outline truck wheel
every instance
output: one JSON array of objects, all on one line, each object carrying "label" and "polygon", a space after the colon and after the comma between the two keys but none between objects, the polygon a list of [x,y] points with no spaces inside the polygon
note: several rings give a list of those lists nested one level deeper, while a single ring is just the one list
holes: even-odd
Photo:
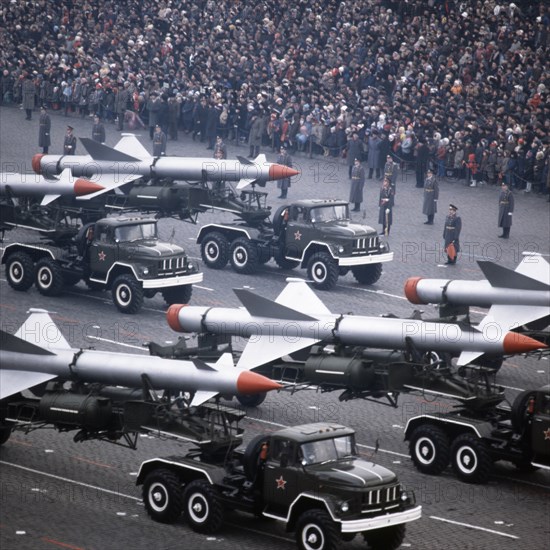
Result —
[{"label": "truck wheel", "polygon": [[450,448],[449,439],[444,431],[439,427],[432,425],[420,426],[414,430],[411,436],[409,447],[411,457],[417,469],[423,473],[433,475],[438,475],[446,468],[450,460]]},{"label": "truck wheel", "polygon": [[11,435],[12,429],[9,427],[0,427],[0,446],[6,443],[9,439]]},{"label": "truck wheel", "polygon": [[61,293],[64,285],[64,281],[61,269],[55,261],[49,258],[43,258],[36,263],[35,284],[40,293],[45,296],[55,296]]},{"label": "truck wheel", "polygon": [[113,284],[112,291],[112,296],[113,302],[120,312],[127,314],[134,314],[141,308],[143,301],[143,290],[135,278],[131,275],[128,274],[118,275]]},{"label": "truck wheel", "polygon": [[167,305],[178,304],[187,304],[190,302],[192,294],[192,285],[182,285],[182,286],[166,288],[166,289],[162,291],[162,295]]},{"label": "truck wheel", "polygon": [[321,290],[330,290],[336,285],[339,274],[338,265],[328,253],[324,252],[320,252],[313,255],[309,261],[307,267],[308,277],[312,280],[315,287]]},{"label": "truck wheel", "polygon": [[224,517],[222,505],[213,487],[206,480],[196,480],[188,484],[184,492],[184,511],[185,517],[191,528],[198,533],[211,534],[219,531],[223,525]]},{"label": "truck wheel", "polygon": [[382,264],[378,263],[379,264],[373,264],[358,266],[352,268],[352,272],[356,280],[361,284],[371,285],[377,282],[380,278],[382,274]]},{"label": "truck wheel", "polygon": [[241,395],[237,395],[236,397],[240,404],[246,407],[253,407],[251,408],[257,407],[262,404],[265,400],[267,395],[264,391],[263,393]]},{"label": "truck wheel", "polygon": [[370,550],[395,550],[401,546],[405,537],[406,529],[406,524],[400,524],[392,526],[364,532],[363,535],[364,539],[368,542]]},{"label": "truck wheel", "polygon": [[233,268],[237,273],[246,274],[251,274],[257,271],[259,265],[258,252],[256,245],[247,239],[245,238],[237,238],[232,244],[230,250],[230,261]]},{"label": "truck wheel", "polygon": [[274,257],[275,261],[280,268],[284,270],[291,270],[299,266],[300,262],[296,260],[292,260],[285,258],[283,252],[277,252]]},{"label": "truck wheel", "polygon": [[144,505],[149,516],[154,520],[159,522],[168,524],[176,522],[182,513],[183,499],[183,492],[179,480],[175,474],[168,470],[164,469],[157,469],[148,474],[144,481],[142,493]]},{"label": "truck wheel", "polygon": [[211,269],[223,269],[228,262],[229,252],[229,241],[221,232],[213,232],[208,234],[203,240],[201,244],[201,254],[203,262]]},{"label": "truck wheel", "polygon": [[34,281],[34,263],[31,257],[26,252],[15,252],[9,256],[6,262],[6,267],[5,271],[7,280],[10,287],[17,291],[27,291],[32,285]]},{"label": "truck wheel", "polygon": [[462,434],[455,439],[451,447],[452,461],[453,468],[458,478],[465,482],[474,483],[484,483],[488,480],[492,462],[487,446],[482,440],[471,434]]},{"label": "truck wheel", "polygon": [[323,510],[310,510],[305,512],[299,517],[296,528],[296,539],[298,547],[302,550],[331,550],[339,547],[339,535],[334,523],[329,515]]},{"label": "truck wheel", "polygon": [[527,415],[527,410],[529,401],[536,398],[536,390],[524,390],[516,396],[511,408],[511,420],[512,426],[517,433],[522,433],[524,429]]}]

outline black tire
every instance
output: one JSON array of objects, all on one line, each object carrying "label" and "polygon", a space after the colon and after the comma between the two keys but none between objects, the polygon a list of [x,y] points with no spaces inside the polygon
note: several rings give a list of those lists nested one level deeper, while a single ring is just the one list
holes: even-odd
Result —
[{"label": "black tire", "polygon": [[454,440],[451,446],[452,464],[454,470],[457,477],[463,481],[470,483],[487,483],[492,465],[492,462],[488,448],[484,441],[472,434],[467,433],[459,436]]},{"label": "black tire", "polygon": [[335,524],[326,511],[317,509],[304,512],[299,518],[296,527],[296,540],[298,547],[302,550],[330,550],[339,548],[340,544],[340,539],[338,531]]},{"label": "black tire", "polygon": [[42,258],[36,263],[35,278],[35,285],[40,293],[45,296],[57,296],[62,292],[64,285],[64,278],[60,266],[55,261],[50,258]]},{"label": "black tire", "polygon": [[214,488],[206,480],[195,480],[186,487],[183,496],[185,518],[189,525],[194,531],[205,534],[212,534],[217,532],[222,528],[224,519],[224,511],[222,505]]},{"label": "black tire", "polygon": [[276,263],[281,269],[286,270],[290,270],[294,269],[300,265],[300,261],[296,260],[292,260],[285,258],[283,252],[277,252],[274,258]]},{"label": "black tire", "polygon": [[183,286],[173,287],[167,288],[162,291],[162,295],[167,305],[178,304],[187,304],[190,302],[193,290],[192,285],[181,285]]},{"label": "black tire", "polygon": [[378,263],[374,264],[370,264],[358,266],[352,268],[352,272],[356,280],[361,284],[371,285],[377,282],[380,278],[382,274],[382,264]]},{"label": "black tire", "polygon": [[148,474],[144,482],[142,492],[143,501],[148,515],[154,520],[159,522],[168,524],[176,522],[181,515],[183,507],[183,493],[180,481],[175,474],[168,470],[164,469],[157,469]]},{"label": "black tire", "polygon": [[234,240],[231,245],[230,252],[230,262],[235,272],[243,274],[251,274],[257,271],[259,265],[258,250],[256,245],[246,238],[241,237]]},{"label": "black tire", "polygon": [[363,535],[364,539],[368,542],[370,550],[395,550],[401,546],[405,537],[406,529],[406,524],[400,524],[392,526],[364,532]]},{"label": "black tire", "polygon": [[20,291],[26,291],[32,287],[35,277],[35,269],[33,260],[26,252],[15,252],[9,256],[6,262],[5,272],[8,283],[13,290]]},{"label": "black tire", "polygon": [[117,277],[114,282],[112,288],[112,298],[115,305],[120,312],[126,314],[133,314],[139,311],[143,303],[143,290],[137,280],[132,275],[126,274],[122,274]]},{"label": "black tire", "polygon": [[307,268],[308,278],[312,281],[315,287],[321,290],[329,290],[335,287],[339,274],[339,270],[337,262],[326,252],[318,252],[311,257],[308,263]]},{"label": "black tire", "polygon": [[9,427],[0,427],[0,446],[6,443],[9,439],[11,435],[12,429]]},{"label": "black tire", "polygon": [[450,460],[450,446],[449,439],[445,432],[437,426],[431,425],[424,425],[416,428],[413,432],[410,439],[409,449],[412,460],[418,470],[423,473],[433,475],[438,475],[446,468]]},{"label": "black tire", "polygon": [[528,402],[529,402],[531,398],[535,398],[537,392],[533,390],[524,390],[516,396],[511,408],[511,423],[516,433],[523,433],[525,426]]},{"label": "black tire", "polygon": [[261,393],[241,395],[237,395],[236,397],[239,402],[242,406],[252,408],[257,407],[262,404],[265,400],[267,396],[266,392],[261,392]]},{"label": "black tire", "polygon": [[269,436],[263,435],[257,435],[248,443],[243,454],[242,463],[247,480],[251,481],[255,481],[257,476],[260,455],[263,445],[269,442]]},{"label": "black tire", "polygon": [[229,257],[229,247],[230,247],[228,239],[221,232],[211,232],[205,236],[201,243],[201,257],[206,266],[212,269],[223,269],[227,264]]}]

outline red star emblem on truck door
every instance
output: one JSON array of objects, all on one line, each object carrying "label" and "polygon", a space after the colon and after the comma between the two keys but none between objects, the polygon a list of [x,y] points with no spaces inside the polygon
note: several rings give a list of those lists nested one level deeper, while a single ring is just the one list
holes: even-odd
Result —
[{"label": "red star emblem on truck door", "polygon": [[100,251],[98,255],[99,261],[105,261],[106,257],[106,254],[102,251]]},{"label": "red star emblem on truck door", "polygon": [[285,485],[286,486],[287,481],[283,479],[282,475],[277,479],[275,480],[277,485],[277,489],[281,489],[284,490],[286,489]]},{"label": "red star emblem on truck door", "polygon": [[295,240],[301,240],[301,237],[302,235],[299,230],[295,232],[294,235]]},{"label": "red star emblem on truck door", "polygon": [[550,428],[547,429],[543,431],[544,435],[544,439],[546,440],[550,440]]}]

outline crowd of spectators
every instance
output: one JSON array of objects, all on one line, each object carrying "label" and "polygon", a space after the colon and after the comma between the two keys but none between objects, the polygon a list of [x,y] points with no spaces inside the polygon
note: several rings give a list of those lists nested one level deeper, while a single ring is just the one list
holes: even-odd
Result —
[{"label": "crowd of spectators", "polygon": [[183,130],[210,145],[217,135],[249,145],[251,157],[263,145],[278,151],[282,143],[294,151],[337,157],[345,156],[355,133],[362,147],[353,146],[354,156],[359,152],[371,171],[382,171],[388,152],[402,162],[428,158],[440,176],[458,176],[494,184],[504,179],[514,188],[548,193],[550,81],[547,64],[550,22],[550,9],[544,0],[505,2],[497,0],[278,0],[217,2],[213,0],[94,0],[38,1],[6,0],[0,10],[3,31],[0,35],[0,102],[24,105],[25,81],[34,82],[35,106],[45,105],[70,117],[100,115],[104,120],[118,123],[118,128],[144,124],[153,129],[157,123],[172,140]]}]

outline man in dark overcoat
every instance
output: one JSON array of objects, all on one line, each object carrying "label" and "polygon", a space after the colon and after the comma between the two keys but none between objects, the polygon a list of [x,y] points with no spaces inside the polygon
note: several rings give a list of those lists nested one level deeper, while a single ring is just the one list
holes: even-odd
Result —
[{"label": "man in dark overcoat", "polygon": [[360,211],[360,206],[363,201],[363,191],[365,180],[365,170],[361,164],[360,159],[356,158],[352,169],[351,184],[349,202],[354,204],[353,211],[356,212]]},{"label": "man in dark overcoat", "polygon": [[49,115],[47,112],[46,107],[42,106],[40,110],[39,127],[39,147],[42,147],[43,153],[48,154],[49,147],[51,144],[51,139],[50,135],[51,127],[51,120]]},{"label": "man in dark overcoat", "polygon": [[[445,251],[447,255],[446,265],[454,265],[457,259],[457,255],[460,250],[459,238],[462,226],[460,216],[457,215],[457,207],[451,203],[449,206],[449,212],[445,220],[444,230],[443,234]],[[450,245],[454,245],[451,248]]]},{"label": "man in dark overcoat", "polygon": [[503,181],[501,188],[499,199],[498,227],[502,227],[502,234],[497,237],[507,239],[509,238],[510,230],[512,223],[512,214],[514,210],[514,196],[508,185]]},{"label": "man in dark overcoat", "polygon": [[427,216],[427,221],[423,224],[433,225],[434,216],[437,211],[437,205],[439,194],[439,186],[436,178],[432,170],[430,168],[427,172],[427,176],[424,183],[423,202],[423,214]]}]

